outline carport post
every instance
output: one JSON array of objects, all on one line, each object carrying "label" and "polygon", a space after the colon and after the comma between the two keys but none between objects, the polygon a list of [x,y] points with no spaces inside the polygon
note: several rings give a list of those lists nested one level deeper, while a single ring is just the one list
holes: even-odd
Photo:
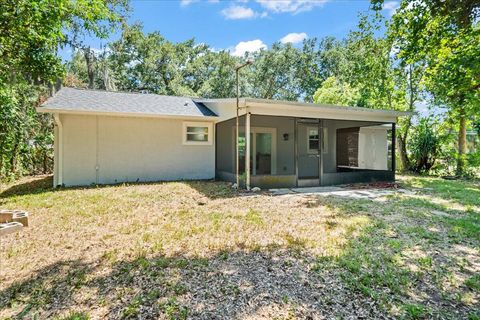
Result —
[{"label": "carport post", "polygon": [[237,191],[240,187],[239,176],[239,146],[238,142],[239,138],[239,88],[239,70],[244,67],[253,63],[251,62],[253,61],[247,60],[244,64],[240,65],[235,68],[236,76],[236,136],[235,145],[236,169],[236,179]]},{"label": "carport post", "polygon": [[[392,161],[392,172],[394,173],[394,177],[395,177],[396,167],[396,123],[392,123]],[[395,181],[395,178],[394,179]]]},{"label": "carport post", "polygon": [[250,142],[251,144],[250,133],[251,129],[250,124],[250,112],[246,112],[245,133],[246,144],[245,145],[245,164],[246,184],[246,189],[250,191]]}]

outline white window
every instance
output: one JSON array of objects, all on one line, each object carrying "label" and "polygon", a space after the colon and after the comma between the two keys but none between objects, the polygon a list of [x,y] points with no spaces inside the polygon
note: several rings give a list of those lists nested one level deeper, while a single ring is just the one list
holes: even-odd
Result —
[{"label": "white window", "polygon": [[188,145],[212,145],[213,128],[212,123],[202,122],[183,122],[183,144]]},{"label": "white window", "polygon": [[[308,153],[313,154],[318,153],[319,148],[319,144],[320,138],[318,132],[318,128],[316,127],[308,127],[307,130],[307,143]],[[323,128],[323,134],[322,147],[323,153],[328,153],[328,128]]]}]

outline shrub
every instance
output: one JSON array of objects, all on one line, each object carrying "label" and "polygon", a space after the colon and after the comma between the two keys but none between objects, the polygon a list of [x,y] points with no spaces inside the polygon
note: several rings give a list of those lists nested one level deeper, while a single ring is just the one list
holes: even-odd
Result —
[{"label": "shrub", "polygon": [[412,171],[419,173],[427,173],[434,165],[438,157],[441,143],[441,139],[438,133],[435,129],[435,122],[429,118],[421,118],[418,124],[414,128],[409,147],[410,147],[412,162],[411,167]]}]

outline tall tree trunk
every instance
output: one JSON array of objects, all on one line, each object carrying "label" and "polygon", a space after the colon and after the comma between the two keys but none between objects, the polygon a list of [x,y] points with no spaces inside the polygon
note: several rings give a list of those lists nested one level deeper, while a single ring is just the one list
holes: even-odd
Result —
[{"label": "tall tree trunk", "polygon": [[17,169],[17,160],[18,146],[19,148],[18,142],[15,142],[15,143],[12,149],[12,152],[10,160],[10,169],[12,173],[16,173]]},{"label": "tall tree trunk", "polygon": [[[407,141],[411,126],[411,116],[410,116],[406,119],[406,123],[403,126],[403,130],[398,130],[397,139],[397,144],[402,171],[410,171],[412,166],[411,165],[410,158],[408,157],[407,148]],[[409,110],[412,111],[412,105]]]},{"label": "tall tree trunk", "polygon": [[95,57],[93,52],[89,47],[84,49],[84,55],[87,67],[88,80],[89,80],[88,88],[90,89],[94,89],[94,63]]},{"label": "tall tree trunk", "polygon": [[404,139],[401,135],[397,135],[397,144],[401,166],[402,171],[409,171],[410,169],[410,162],[407,153],[406,145],[406,141]]},{"label": "tall tree trunk", "polygon": [[[0,180],[2,179],[4,174],[6,174],[6,171],[3,166],[4,164],[4,158],[3,154],[0,154]],[[0,147],[0,151],[3,151],[3,147]]]},{"label": "tall tree trunk", "polygon": [[47,163],[48,160],[47,155],[45,150],[43,158],[43,174],[46,174],[48,172],[48,168]]},{"label": "tall tree trunk", "polygon": [[458,152],[457,165],[456,174],[460,176],[464,175],[465,171],[465,165],[466,159],[465,161],[466,147],[467,146],[466,139],[467,133],[466,120],[465,111],[463,107],[461,108],[460,119],[460,124],[458,136]]}]

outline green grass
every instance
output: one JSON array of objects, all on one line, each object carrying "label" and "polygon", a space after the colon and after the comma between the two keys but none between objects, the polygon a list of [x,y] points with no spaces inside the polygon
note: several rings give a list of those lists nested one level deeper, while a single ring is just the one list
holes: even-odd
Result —
[{"label": "green grass", "polygon": [[[477,182],[445,180],[427,177],[400,176],[401,184],[415,193],[396,193],[378,201],[297,195],[286,198],[260,194],[253,197],[238,196],[225,182],[179,182],[54,189],[50,188],[51,178],[23,180],[0,188],[0,208],[25,209],[31,213],[31,227],[2,240],[0,252],[5,274],[0,291],[0,318],[47,318],[68,319],[151,317],[173,319],[195,318],[205,310],[216,310],[238,300],[252,304],[265,300],[267,305],[239,311],[229,305],[230,314],[215,314],[224,318],[261,317],[262,308],[271,306],[271,318],[303,318],[309,306],[304,300],[319,295],[315,311],[338,310],[321,316],[327,318],[347,318],[356,316],[348,307],[355,298],[355,306],[370,310],[370,317],[383,316],[406,319],[447,318],[479,319],[480,279],[476,269],[480,260],[480,188]],[[291,279],[296,285],[283,285]],[[296,296],[298,290],[304,293],[300,297]]]},{"label": "green grass", "polygon": [[57,318],[57,320],[89,320],[90,318],[90,317],[87,313],[81,312],[72,312],[66,316]]},{"label": "green grass", "polygon": [[480,274],[477,274],[469,278],[465,281],[465,285],[472,290],[477,291],[475,292],[480,292]]},{"label": "green grass", "polygon": [[259,212],[253,211],[255,210],[250,209],[247,213],[246,218],[246,220],[250,223],[254,225],[261,225],[264,223],[262,218]]},{"label": "green grass", "polygon": [[180,305],[175,298],[170,298],[169,300],[165,302],[160,305],[161,309],[163,310],[168,319],[175,320],[180,320],[187,319],[188,313],[188,308],[185,307]]},{"label": "green grass", "polygon": [[423,193],[438,196],[442,198],[454,201],[464,205],[476,206],[480,206],[480,190],[478,186],[471,182],[465,181],[458,181],[445,180],[440,178],[426,177],[416,177],[412,176],[407,178],[405,185],[412,187],[421,188]]},{"label": "green grass", "polygon": [[424,306],[420,304],[405,304],[403,307],[407,319],[423,319],[427,317],[428,313],[427,308]]}]

